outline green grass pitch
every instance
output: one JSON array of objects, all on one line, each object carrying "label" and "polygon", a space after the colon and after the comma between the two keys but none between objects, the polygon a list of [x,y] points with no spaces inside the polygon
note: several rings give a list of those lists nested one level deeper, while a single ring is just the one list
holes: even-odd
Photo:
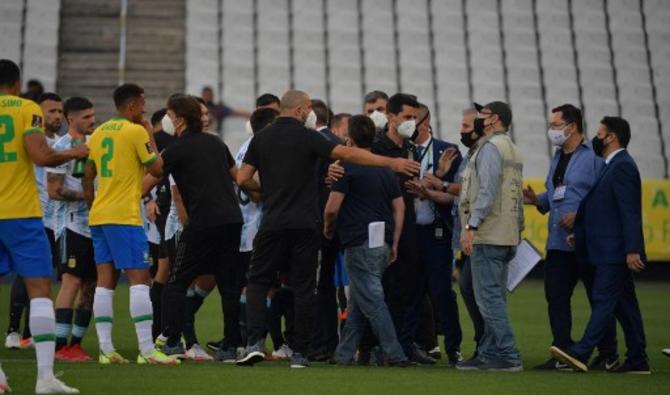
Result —
[{"label": "green grass pitch", "polygon": [[[178,367],[125,365],[101,366],[96,363],[79,364],[57,363],[56,371],[64,371],[63,379],[69,384],[77,387],[85,394],[303,394],[344,394],[348,395],[395,394],[590,394],[618,394],[635,395],[670,394],[670,359],[660,353],[660,349],[670,347],[670,286],[666,283],[638,283],[637,288],[646,330],[649,357],[653,371],[652,376],[615,375],[604,373],[534,372],[531,367],[547,359],[551,339],[542,283],[534,279],[524,283],[509,299],[510,314],[526,372],[520,373],[460,372],[445,366],[443,362],[433,367],[421,367],[404,369],[372,367],[340,367],[316,363],[310,369],[290,370],[286,363],[268,362],[246,368],[213,363],[185,363]],[[0,359],[15,393],[30,393],[34,391],[35,370],[33,350],[7,350],[1,348]],[[136,359],[136,339],[128,312],[128,287],[120,286],[115,297],[115,316],[114,339],[116,349],[129,359]],[[222,331],[218,293],[214,292],[206,302],[197,319],[199,338],[203,343],[220,338]],[[580,337],[589,313],[582,286],[575,291],[573,302],[575,322],[573,337]],[[464,331],[463,353],[468,356],[473,352],[472,329],[466,309],[460,304],[461,323]],[[4,332],[7,322],[9,286],[5,284],[0,287],[0,327]],[[97,357],[97,342],[95,331],[91,326],[84,344],[89,353]],[[619,350],[625,352],[623,335],[619,329]]]}]

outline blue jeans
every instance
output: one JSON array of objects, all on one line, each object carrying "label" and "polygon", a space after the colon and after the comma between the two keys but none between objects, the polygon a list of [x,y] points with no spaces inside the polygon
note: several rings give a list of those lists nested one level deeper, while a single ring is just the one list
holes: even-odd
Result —
[{"label": "blue jeans", "polygon": [[507,312],[506,301],[506,286],[508,274],[508,265],[515,254],[515,247],[479,244],[475,244],[470,259],[471,270],[476,302],[485,324],[484,332],[478,346],[478,358],[485,362],[499,362],[515,364],[521,364],[520,354],[515,346],[514,336]]},{"label": "blue jeans", "polygon": [[382,276],[388,265],[389,257],[389,246],[370,249],[367,241],[360,246],[346,248],[344,252],[345,263],[349,274],[350,288],[350,299],[348,303],[348,315],[335,356],[338,363],[347,363],[351,362],[362,338],[368,321],[389,361],[404,361],[406,357],[398,340],[388,307],[384,300],[384,293],[382,285]]}]

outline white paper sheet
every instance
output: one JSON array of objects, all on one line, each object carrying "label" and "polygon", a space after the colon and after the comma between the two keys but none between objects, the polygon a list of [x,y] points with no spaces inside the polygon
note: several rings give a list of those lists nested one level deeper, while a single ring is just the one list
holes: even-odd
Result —
[{"label": "white paper sheet", "polygon": [[508,272],[507,287],[508,291],[510,292],[514,291],[531,270],[535,267],[542,257],[538,250],[534,247],[530,241],[524,239],[517,248],[516,255],[509,264]]},{"label": "white paper sheet", "polygon": [[368,232],[369,248],[378,248],[383,246],[385,242],[385,222],[373,222],[368,225]]}]

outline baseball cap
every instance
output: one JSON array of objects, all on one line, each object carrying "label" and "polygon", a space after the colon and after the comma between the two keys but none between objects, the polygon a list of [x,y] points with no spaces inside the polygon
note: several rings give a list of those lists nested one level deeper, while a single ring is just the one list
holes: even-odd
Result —
[{"label": "baseball cap", "polygon": [[493,114],[497,114],[503,124],[507,127],[511,124],[512,120],[512,113],[510,108],[508,104],[500,101],[494,101],[482,106],[482,105],[477,103],[473,103],[475,109],[480,113],[484,108],[489,110]]}]

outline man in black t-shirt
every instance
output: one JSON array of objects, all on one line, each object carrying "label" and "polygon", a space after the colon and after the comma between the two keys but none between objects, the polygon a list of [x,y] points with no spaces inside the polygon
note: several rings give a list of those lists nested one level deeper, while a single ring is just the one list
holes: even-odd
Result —
[{"label": "man in black t-shirt", "polygon": [[[155,200],[150,194],[143,198],[143,202],[148,218],[155,223],[160,235],[160,244],[158,248],[150,242],[150,253],[158,256],[152,256],[152,265],[150,269],[153,279],[150,291],[150,296],[154,314],[152,333],[154,339],[159,335],[162,327],[162,293],[169,269],[170,251],[174,252],[174,245],[170,245],[165,238],[165,228],[170,208],[172,197],[171,198],[169,179],[165,177],[155,188]],[[162,121],[168,109],[162,108],[154,113],[151,118],[157,150],[161,152],[176,141],[176,137],[165,132],[162,128]]]},{"label": "man in black t-shirt", "polygon": [[347,162],[378,167],[388,167],[397,172],[410,175],[419,171],[418,163],[407,159],[381,157],[364,150],[338,145],[327,140],[320,134],[308,129],[304,125],[311,111],[311,100],[305,92],[293,90],[283,94],[280,105],[280,117],[272,124],[257,134],[251,142],[243,164],[237,175],[238,185],[253,191],[252,177],[258,170],[264,203],[263,216],[250,265],[247,293],[248,345],[246,355],[238,361],[238,365],[249,365],[264,360],[263,339],[266,327],[265,314],[265,297],[278,269],[289,269],[295,300],[295,341],[291,367],[305,367],[309,365],[305,355],[308,350],[313,318],[313,307],[318,249],[320,244],[318,226],[319,219],[317,185],[315,174],[318,158],[340,159]]},{"label": "man in black t-shirt", "polygon": [[[347,320],[336,353],[336,361],[341,364],[351,364],[366,327],[366,322],[369,322],[390,364],[407,365],[407,359],[398,340],[384,296],[382,277],[388,265],[395,261],[403,223],[405,207],[399,185],[393,172],[384,169],[345,164],[345,174],[343,178],[334,183],[325,208],[324,219],[324,236],[328,239],[333,239],[336,219],[338,232],[344,249],[345,262],[348,271],[351,290]],[[356,115],[350,119],[349,135],[356,147],[369,150],[375,135],[375,125],[371,119],[363,115]],[[383,223],[384,233],[382,242],[376,244],[369,228],[375,223]]]},{"label": "man in black t-shirt", "polygon": [[178,140],[162,153],[164,175],[173,177],[181,195],[188,218],[177,247],[177,259],[171,266],[168,281],[164,290],[164,321],[163,334],[168,338],[163,351],[170,355],[179,355],[180,338],[184,321],[184,303],[187,288],[198,275],[213,272],[220,279],[233,262],[239,248],[242,218],[233,184],[236,176],[235,163],[226,145],[216,136],[202,132],[202,125],[200,104],[194,97],[180,95],[169,98],[167,114],[179,136]]}]

